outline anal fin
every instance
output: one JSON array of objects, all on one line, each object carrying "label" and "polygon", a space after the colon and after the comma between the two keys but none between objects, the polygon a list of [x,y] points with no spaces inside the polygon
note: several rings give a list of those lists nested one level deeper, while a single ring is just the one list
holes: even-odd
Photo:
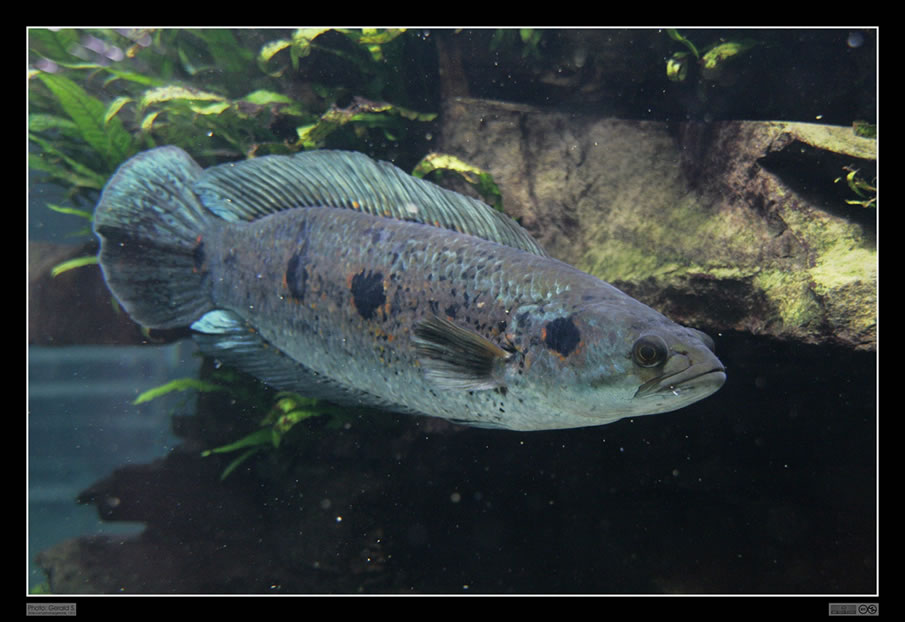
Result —
[{"label": "anal fin", "polygon": [[266,340],[240,316],[231,311],[219,309],[207,313],[190,327],[195,331],[194,337],[202,353],[258,377],[263,382],[276,388],[295,392],[313,398],[326,400],[337,404],[356,407],[372,407],[398,411],[403,409],[367,392],[347,386],[314,370],[294,359]]}]

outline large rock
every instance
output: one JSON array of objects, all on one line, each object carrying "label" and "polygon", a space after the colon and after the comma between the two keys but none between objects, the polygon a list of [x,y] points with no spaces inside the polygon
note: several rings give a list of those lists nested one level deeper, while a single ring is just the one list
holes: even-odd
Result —
[{"label": "large rock", "polygon": [[856,137],[851,129],[812,124],[756,122],[678,123],[614,119],[463,98],[450,101],[444,112],[441,149],[491,171],[503,194],[505,211],[520,220],[553,255],[610,282],[683,323],[714,331],[734,330],[811,343],[834,343],[857,349],[875,349],[877,264],[874,209],[846,204],[844,198],[855,198],[844,182],[845,166],[858,168],[869,181],[875,173],[876,140]]}]

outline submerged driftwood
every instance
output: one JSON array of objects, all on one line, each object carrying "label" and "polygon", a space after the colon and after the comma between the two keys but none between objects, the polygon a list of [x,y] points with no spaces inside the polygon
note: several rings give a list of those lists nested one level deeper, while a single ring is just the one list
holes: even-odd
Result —
[{"label": "submerged driftwood", "polygon": [[612,283],[682,323],[717,331],[738,331],[815,344],[829,343],[869,351],[876,347],[876,226],[874,209],[845,203],[845,198],[857,198],[844,181],[847,169],[858,169],[869,182],[875,173],[876,141],[855,136],[850,128],[782,122],[663,122],[612,119],[480,100],[456,99],[445,110],[441,149],[491,171],[502,192],[505,211],[520,220],[552,255]]}]

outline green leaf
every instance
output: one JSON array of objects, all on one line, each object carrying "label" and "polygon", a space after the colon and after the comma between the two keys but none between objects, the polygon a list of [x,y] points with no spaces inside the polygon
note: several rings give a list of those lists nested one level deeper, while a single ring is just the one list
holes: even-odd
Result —
[{"label": "green leaf", "polygon": [[192,29],[188,32],[205,43],[213,61],[213,66],[222,72],[239,73],[245,70],[247,64],[254,59],[253,53],[240,45],[231,31],[227,29]]},{"label": "green leaf", "polygon": [[381,63],[384,59],[384,55],[382,45],[390,42],[405,32],[405,29],[387,29],[382,31],[374,28],[363,28],[360,33],[354,31],[344,30],[339,31],[356,41],[360,45],[364,46],[370,53],[373,61]]},{"label": "green leaf", "polygon": [[219,102],[203,106],[190,105],[190,110],[198,114],[205,115],[218,115],[232,106],[229,102]]},{"label": "green leaf", "polygon": [[110,66],[101,66],[100,68],[109,73],[116,78],[121,79],[138,84],[151,87],[155,86],[159,86],[163,84],[163,80],[134,72],[120,70]]},{"label": "green leaf", "polygon": [[97,256],[82,256],[84,257],[75,258],[61,263],[53,267],[51,271],[51,276],[55,277],[62,273],[70,270],[88,265],[94,265],[98,263],[98,259]]},{"label": "green leaf", "polygon": [[262,72],[264,72],[273,77],[277,77],[281,74],[283,70],[273,71],[269,71],[267,67],[271,59],[278,53],[284,49],[291,47],[292,43],[290,40],[278,40],[269,43],[263,46],[258,56],[258,65]]},{"label": "green leaf", "polygon": [[398,106],[391,106],[390,111],[395,113],[404,118],[424,122],[430,122],[437,118],[438,114],[436,113],[422,113]]},{"label": "green leaf", "polygon": [[59,62],[59,66],[67,69],[96,71],[97,70],[102,70],[110,74],[113,78],[125,80],[150,87],[159,86],[163,84],[163,80],[134,72],[121,70],[109,65],[102,65],[94,63],[69,63]]},{"label": "green leaf", "polygon": [[157,117],[160,113],[160,111],[153,111],[147,115],[143,118],[140,124],[142,131],[146,132],[150,132],[152,128],[153,124]]},{"label": "green leaf", "polygon": [[83,140],[105,159],[112,169],[127,157],[131,138],[120,123],[105,123],[106,106],[99,100],[91,96],[73,81],[61,75],[41,72],[36,75],[56,97],[64,111],[70,117],[77,127]]},{"label": "green leaf", "polygon": [[94,179],[76,174],[67,168],[54,163],[45,161],[40,158],[33,155],[29,155],[29,168],[46,173],[51,177],[65,184],[79,188],[91,188],[99,190],[103,187],[103,181],[97,183]]},{"label": "green leaf", "polygon": [[312,149],[322,147],[328,135],[340,127],[352,123],[360,124],[365,127],[372,128],[383,128],[394,127],[398,129],[400,117],[405,119],[421,121],[430,121],[438,116],[434,113],[419,113],[384,102],[376,102],[357,96],[350,105],[345,108],[332,107],[325,112],[315,124],[298,127],[297,131],[299,138],[298,144],[305,149]]},{"label": "green leaf", "polygon": [[60,116],[47,114],[29,114],[29,131],[38,133],[53,130],[58,130],[70,136],[77,136],[78,128],[72,120]]},{"label": "green leaf", "polygon": [[697,49],[691,41],[682,35],[675,29],[667,29],[666,31],[668,36],[672,39],[686,46],[696,58],[700,58],[700,55]]},{"label": "green leaf", "polygon": [[260,450],[260,447],[257,447],[249,449],[235,459],[230,462],[221,474],[220,479],[222,481],[226,479],[231,473],[249,458]]},{"label": "green leaf", "polygon": [[[386,29],[382,30],[374,28],[363,28],[360,35],[355,38],[360,45],[383,45],[392,41],[404,33],[406,30],[405,28],[397,29]],[[342,32],[348,36],[352,31],[343,30]]]},{"label": "green leaf", "polygon": [[[64,181],[73,186],[79,187],[92,188],[100,190],[107,181],[107,175],[97,173],[61,151],[48,142],[33,134],[29,134],[29,139],[39,145],[44,153],[40,154],[29,154],[29,168],[43,171],[60,180]],[[62,164],[54,160],[59,160]]]},{"label": "green leaf", "polygon": [[675,52],[667,61],[667,76],[670,81],[677,82],[684,81],[687,77],[689,65],[689,56],[687,52]]},{"label": "green leaf", "polygon": [[715,45],[705,52],[700,61],[702,77],[707,80],[713,80],[717,79],[727,62],[757,46],[759,42],[751,40],[742,40],[723,42]]},{"label": "green leaf", "polygon": [[274,447],[278,447],[283,437],[298,423],[306,419],[317,416],[341,414],[344,410],[321,402],[317,399],[301,396],[295,393],[283,391],[277,394],[276,401],[263,421],[262,425],[270,425],[272,432],[272,440]]},{"label": "green leaf", "polygon": [[293,66],[297,68],[297,60],[306,57],[310,54],[313,40],[322,34],[332,29],[330,28],[302,28],[296,30],[292,36],[292,51],[295,56],[295,62]]},{"label": "green leaf", "polygon": [[258,105],[266,105],[276,103],[281,103],[290,104],[294,101],[289,97],[283,94],[271,91],[263,90],[256,90],[242,98],[243,101]]},{"label": "green leaf", "polygon": [[171,381],[161,386],[151,389],[140,394],[133,403],[136,405],[147,402],[163,395],[176,391],[195,390],[203,392],[223,391],[227,391],[228,388],[217,384],[192,378],[184,378]]},{"label": "green leaf", "polygon": [[203,451],[201,455],[204,457],[214,454],[227,453],[250,447],[269,446],[272,442],[272,432],[270,428],[262,428],[232,443],[212,449]]},{"label": "green leaf", "polygon": [[36,28],[28,31],[28,45],[30,49],[47,58],[59,63],[73,59],[69,51],[80,40],[77,31],[70,29],[53,30],[41,28]]},{"label": "green leaf", "polygon": [[474,186],[483,197],[498,211],[502,211],[502,194],[490,174],[477,167],[471,165],[452,155],[437,153],[430,153],[417,164],[412,173],[416,177],[422,178],[433,171],[442,170],[451,171],[461,176],[465,181]]},{"label": "green leaf", "polygon": [[140,107],[145,110],[149,105],[177,100],[186,101],[224,101],[227,99],[219,95],[175,85],[171,85],[157,88],[150,89],[143,94],[140,101]]},{"label": "green leaf", "polygon": [[132,98],[125,96],[120,96],[113,100],[108,106],[104,116],[104,120],[105,124],[110,122],[118,113],[123,106],[134,101]]},{"label": "green leaf", "polygon": [[47,207],[53,211],[60,213],[79,216],[90,221],[93,219],[93,213],[90,211],[67,207],[60,206],[52,204],[47,204]]}]

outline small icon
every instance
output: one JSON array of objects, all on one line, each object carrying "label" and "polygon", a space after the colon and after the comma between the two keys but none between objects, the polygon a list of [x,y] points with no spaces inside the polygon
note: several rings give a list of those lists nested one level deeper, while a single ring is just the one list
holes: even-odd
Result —
[{"label": "small icon", "polygon": [[878,603],[829,603],[829,616],[878,616],[879,607]]}]

